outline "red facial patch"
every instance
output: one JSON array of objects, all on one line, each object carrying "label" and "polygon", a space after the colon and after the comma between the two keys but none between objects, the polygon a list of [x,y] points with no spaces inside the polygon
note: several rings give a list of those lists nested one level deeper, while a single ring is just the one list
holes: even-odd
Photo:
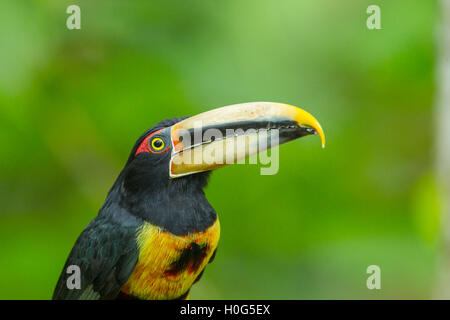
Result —
[{"label": "red facial patch", "polygon": [[166,145],[161,151],[157,152],[152,150],[150,146],[150,143],[154,136],[158,134],[160,132],[166,128],[162,128],[162,129],[156,131],[150,135],[145,138],[140,145],[137,150],[135,154],[135,156],[142,152],[147,152],[155,154],[165,153],[166,152],[170,149],[170,145]]}]

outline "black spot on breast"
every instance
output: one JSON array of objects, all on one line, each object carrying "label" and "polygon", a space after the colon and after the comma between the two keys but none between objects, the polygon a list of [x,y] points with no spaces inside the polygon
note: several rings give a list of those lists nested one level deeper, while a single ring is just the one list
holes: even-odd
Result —
[{"label": "black spot on breast", "polygon": [[207,250],[208,246],[206,245],[199,246],[196,242],[192,242],[188,247],[184,249],[176,260],[172,262],[168,270],[164,271],[166,275],[175,275],[187,270],[194,272],[200,267],[207,254]]}]

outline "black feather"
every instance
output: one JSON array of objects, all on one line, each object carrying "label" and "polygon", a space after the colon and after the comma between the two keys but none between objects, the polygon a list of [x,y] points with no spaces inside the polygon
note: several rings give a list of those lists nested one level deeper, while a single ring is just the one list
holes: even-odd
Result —
[{"label": "black feather", "polygon": [[[138,228],[146,221],[176,235],[204,231],[216,221],[216,213],[207,201],[203,191],[210,173],[206,172],[170,180],[168,171],[171,152],[160,154],[141,153],[135,156],[137,148],[148,135],[155,131],[172,125],[185,118],[173,118],[162,121],[145,132],[136,142],[125,166],[117,178],[96,218],[92,220],[78,238],[67,260],[54,291],[53,299],[109,299],[117,297],[121,288],[133,271],[139,256],[136,234]],[[66,283],[69,276],[66,271],[70,265],[78,265],[81,271],[81,289],[68,289]]]}]

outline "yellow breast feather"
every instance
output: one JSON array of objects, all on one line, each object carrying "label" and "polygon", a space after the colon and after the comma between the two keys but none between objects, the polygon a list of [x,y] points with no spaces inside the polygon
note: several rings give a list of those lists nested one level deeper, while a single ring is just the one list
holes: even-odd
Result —
[{"label": "yellow breast feather", "polygon": [[188,291],[197,277],[205,267],[217,246],[220,235],[220,224],[218,218],[215,223],[203,232],[189,234],[182,236],[177,236],[151,224],[146,222],[138,230],[137,241],[140,252],[138,261],[132,274],[128,280],[122,288],[123,293],[134,296],[141,299],[174,299],[180,297]]}]

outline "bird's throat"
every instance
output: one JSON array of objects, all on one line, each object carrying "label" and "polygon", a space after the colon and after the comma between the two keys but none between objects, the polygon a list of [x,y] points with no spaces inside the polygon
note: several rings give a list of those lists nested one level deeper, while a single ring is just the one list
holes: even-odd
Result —
[{"label": "bird's throat", "polygon": [[165,181],[158,184],[151,180],[148,184],[141,184],[137,189],[135,185],[129,187],[130,182],[125,180],[121,188],[119,201],[121,207],[125,208],[129,213],[140,218],[153,225],[176,235],[184,235],[196,232],[201,232],[207,229],[214,224],[217,218],[216,213],[207,200],[203,191],[206,181],[202,181],[203,177],[194,175],[187,177]]}]

